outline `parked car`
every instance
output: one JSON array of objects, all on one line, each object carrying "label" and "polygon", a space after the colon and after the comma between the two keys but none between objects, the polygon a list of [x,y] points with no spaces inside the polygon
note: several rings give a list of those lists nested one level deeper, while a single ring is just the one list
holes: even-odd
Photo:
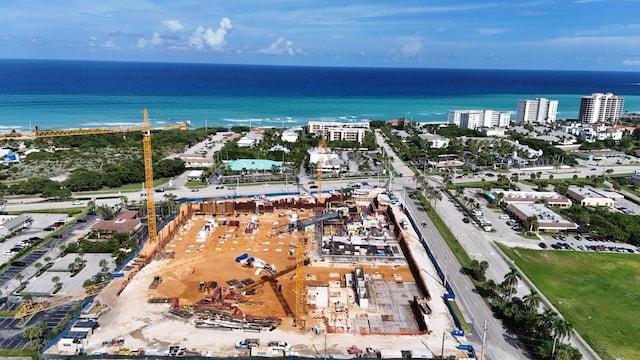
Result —
[{"label": "parked car", "polygon": [[76,221],[82,223],[83,223],[87,222],[86,218],[80,218]]},{"label": "parked car", "polygon": [[52,226],[48,226],[42,229],[45,231],[54,231],[56,228]]},{"label": "parked car", "polygon": [[505,214],[501,215],[500,214],[499,219],[507,220],[505,219],[510,219],[509,215]]},{"label": "parked car", "polygon": [[25,267],[26,265],[26,263],[22,261],[15,261],[11,263],[11,266],[20,267]]},{"label": "parked car", "polygon": [[273,349],[280,350],[289,351],[291,347],[290,346],[287,342],[281,341],[271,341],[268,343],[268,347]]},{"label": "parked car", "polygon": [[72,205],[83,205],[84,203],[84,202],[80,200],[76,200],[72,202]]},{"label": "parked car", "polygon": [[538,244],[540,248],[545,249],[547,248],[547,245],[543,242],[541,242]]},{"label": "parked car", "polygon": [[249,338],[245,339],[240,341],[241,342],[236,343],[235,347],[238,349],[249,349],[253,347],[259,346],[260,342],[260,340],[258,339]]},{"label": "parked car", "polygon": [[469,218],[466,217],[461,220],[465,223],[470,223],[470,222]]}]

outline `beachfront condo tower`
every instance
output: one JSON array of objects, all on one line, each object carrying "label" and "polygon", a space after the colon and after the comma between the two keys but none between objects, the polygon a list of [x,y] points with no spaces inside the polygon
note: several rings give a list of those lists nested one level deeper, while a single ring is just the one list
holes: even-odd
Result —
[{"label": "beachfront condo tower", "polygon": [[549,124],[555,122],[557,113],[558,101],[556,100],[551,100],[544,98],[520,100],[518,102],[516,117],[516,121],[520,123]]},{"label": "beachfront condo tower", "polygon": [[578,121],[585,123],[592,123],[617,122],[619,119],[622,113],[624,99],[611,93],[594,93],[590,96],[583,96],[581,100]]}]

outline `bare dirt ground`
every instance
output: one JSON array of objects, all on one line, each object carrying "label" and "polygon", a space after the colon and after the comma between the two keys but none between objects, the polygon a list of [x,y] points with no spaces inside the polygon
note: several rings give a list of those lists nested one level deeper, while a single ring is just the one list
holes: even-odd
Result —
[{"label": "bare dirt ground", "polygon": [[[101,317],[99,331],[91,336],[85,346],[87,352],[113,353],[116,349],[105,346],[103,342],[123,337],[127,349],[144,348],[148,355],[161,354],[171,345],[179,345],[206,355],[223,356],[246,355],[248,351],[235,349],[235,343],[245,338],[259,338],[265,343],[270,340],[285,340],[292,344],[292,350],[304,356],[314,356],[323,353],[346,355],[348,346],[356,345],[360,348],[370,347],[388,350],[429,350],[438,356],[442,350],[443,332],[423,336],[338,334],[305,330],[293,327],[293,319],[285,313],[286,305],[295,312],[295,270],[277,278],[286,303],[282,305],[269,283],[259,287],[254,295],[248,295],[236,304],[245,315],[283,318],[282,324],[277,329],[257,334],[243,332],[239,330],[227,331],[195,327],[187,321],[168,314],[170,304],[151,304],[146,301],[150,298],[177,298],[181,305],[193,305],[207,295],[198,289],[200,282],[216,281],[221,286],[230,287],[226,282],[231,279],[241,280],[250,278],[257,282],[265,273],[256,274],[256,268],[243,266],[235,258],[245,253],[275,266],[278,271],[295,266],[295,249],[307,236],[309,251],[314,245],[309,233],[293,233],[271,236],[272,228],[288,222],[288,217],[279,217],[276,213],[260,216],[258,230],[250,234],[244,231],[252,215],[236,217],[212,216],[195,216],[184,224],[180,233],[163,250],[175,252],[175,257],[153,261],[139,272],[119,296],[115,295],[122,281],[115,281],[96,298],[110,307],[110,311]],[[353,267],[323,267],[313,264],[305,268],[305,285],[324,285],[330,280],[353,271]],[[365,272],[374,273],[382,279],[391,281],[399,275],[405,281],[413,281],[409,266],[364,265]],[[222,224],[231,220],[240,221],[240,227],[224,225],[214,226],[208,238],[197,237],[205,223]],[[447,335],[445,342],[445,354],[455,354],[456,340]],[[162,283],[155,289],[148,289],[155,276],[162,277]]]}]

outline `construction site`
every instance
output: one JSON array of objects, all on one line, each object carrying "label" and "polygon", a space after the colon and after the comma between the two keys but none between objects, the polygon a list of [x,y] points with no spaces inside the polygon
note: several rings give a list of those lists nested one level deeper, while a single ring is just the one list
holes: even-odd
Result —
[{"label": "construction site", "polygon": [[[79,342],[87,354],[199,356],[290,356],[315,357],[323,354],[368,356],[387,358],[448,356],[453,359],[465,356],[456,347],[459,340],[449,334],[455,326],[442,298],[446,291],[424,259],[428,260],[417,236],[399,224],[405,221],[402,210],[388,201],[388,197],[381,188],[365,196],[354,197],[341,194],[317,201],[302,197],[271,199],[264,198],[182,204],[175,219],[159,231],[157,241],[147,243],[135,259],[96,297],[95,302],[111,309],[99,318],[100,330]],[[257,345],[244,349],[236,345],[247,337],[262,338],[264,346]],[[280,348],[266,347],[267,341],[285,341],[288,347]],[[51,347],[51,353],[61,353],[59,348]]]}]

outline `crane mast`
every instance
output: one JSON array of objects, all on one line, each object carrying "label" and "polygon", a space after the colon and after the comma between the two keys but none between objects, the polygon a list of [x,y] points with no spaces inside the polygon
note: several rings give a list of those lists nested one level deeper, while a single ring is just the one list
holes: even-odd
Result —
[{"label": "crane mast", "polygon": [[144,116],[142,133],[143,153],[144,164],[146,197],[148,236],[148,241],[152,244],[157,243],[156,213],[154,194],[152,155],[151,140],[151,130],[149,126],[148,115],[146,107],[143,111]]}]

